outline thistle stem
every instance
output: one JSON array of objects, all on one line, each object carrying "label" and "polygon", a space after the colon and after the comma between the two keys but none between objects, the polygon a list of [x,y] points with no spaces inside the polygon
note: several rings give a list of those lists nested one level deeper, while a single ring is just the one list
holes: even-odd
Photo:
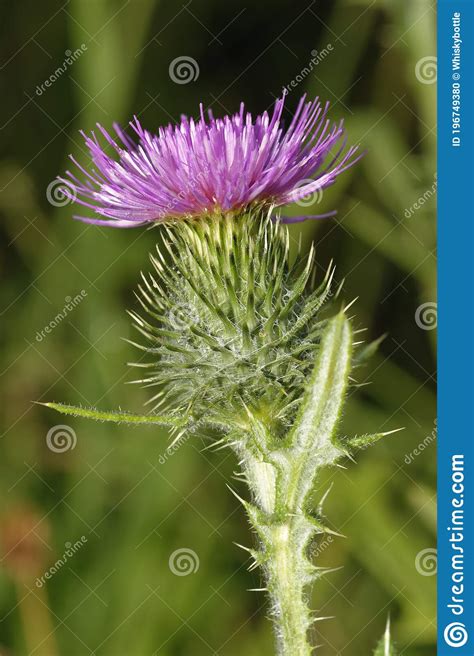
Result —
[{"label": "thistle stem", "polygon": [[276,629],[279,652],[280,656],[310,656],[312,652],[308,639],[309,613],[305,598],[305,592],[306,578],[304,574],[304,564],[295,539],[295,530],[294,521],[275,526],[271,531],[273,546],[273,557],[267,568],[268,586],[272,597],[276,619]]},{"label": "thistle stem", "polygon": [[260,538],[262,551],[256,554],[256,560],[264,565],[266,582],[271,600],[279,656],[310,656],[312,651],[308,638],[308,628],[311,622],[306,597],[306,588],[314,580],[313,567],[307,558],[306,553],[308,542],[315,529],[308,521],[298,504],[291,496],[290,491],[298,474],[295,470],[293,461],[283,458],[277,466],[267,461],[259,460],[247,453],[242,459],[246,476],[255,504],[247,504],[247,509],[250,519]]},{"label": "thistle stem", "polygon": [[321,575],[321,570],[311,562],[308,553],[311,544],[317,536],[331,531],[310,509],[309,499],[320,469],[337,461],[343,453],[333,439],[347,386],[352,349],[351,326],[342,311],[329,321],[323,333],[313,371],[308,380],[296,419],[285,441],[273,436],[271,423],[249,415],[248,437],[240,442],[241,462],[254,502],[244,504],[252,524],[260,539],[261,551],[255,553],[256,564],[264,565],[268,590],[272,601],[278,647],[280,656],[310,656],[312,649],[307,635],[312,621],[307,598],[310,587]]}]

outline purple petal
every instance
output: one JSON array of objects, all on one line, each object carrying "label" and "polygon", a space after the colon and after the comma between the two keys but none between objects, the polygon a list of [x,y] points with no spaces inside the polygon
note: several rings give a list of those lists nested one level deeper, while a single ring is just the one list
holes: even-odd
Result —
[{"label": "purple petal", "polygon": [[303,222],[307,220],[323,219],[335,216],[337,213],[337,211],[332,211],[323,214],[317,215],[303,215],[290,217],[286,216],[281,216],[280,219],[283,224],[291,224]]},{"label": "purple petal", "polygon": [[[71,158],[83,179],[67,171],[62,181],[73,189],[69,197],[93,212],[93,217],[77,217],[83,221],[120,227],[130,227],[218,212],[238,212],[252,204],[279,206],[296,201],[317,190],[322,190],[333,184],[338,177],[361,157],[356,147],[345,149],[346,138],[342,122],[332,125],[327,117],[329,104],[322,105],[319,99],[308,102],[303,95],[287,130],[283,126],[284,98],[277,100],[270,116],[267,111],[253,119],[242,103],[238,113],[217,119],[201,105],[198,119],[182,117],[179,124],[163,127],[153,134],[144,129],[136,116],[130,123],[136,142],[114,123],[114,136],[98,124],[98,134],[83,135],[92,160],[86,168]],[[98,136],[105,142],[107,150],[100,144]],[[305,220],[294,217],[289,221]]]}]

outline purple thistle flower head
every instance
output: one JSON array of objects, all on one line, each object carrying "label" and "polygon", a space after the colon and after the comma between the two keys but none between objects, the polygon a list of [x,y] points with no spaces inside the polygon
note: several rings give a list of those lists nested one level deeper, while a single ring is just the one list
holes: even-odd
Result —
[{"label": "purple thistle flower head", "polygon": [[[329,103],[323,107],[318,99],[308,103],[303,96],[287,129],[282,126],[283,99],[277,99],[271,117],[266,111],[254,120],[242,102],[239,113],[215,119],[211,111],[205,116],[201,105],[199,121],[182,117],[180,124],[160,128],[157,135],[144,130],[136,117],[130,124],[139,139],[136,143],[115,123],[115,138],[98,124],[99,131],[115,152],[113,157],[105,151],[94,132],[89,136],[83,134],[92,159],[92,171],[85,170],[71,155],[72,160],[84,176],[83,182],[68,170],[65,178],[60,178],[71,198],[94,212],[94,217],[75,216],[85,222],[122,227],[132,227],[144,224],[225,213],[236,213],[252,206],[279,206],[298,201],[333,184],[337,177],[360,158],[357,146],[347,149],[343,122],[334,125],[327,117]],[[311,217],[292,217],[292,222]]]}]

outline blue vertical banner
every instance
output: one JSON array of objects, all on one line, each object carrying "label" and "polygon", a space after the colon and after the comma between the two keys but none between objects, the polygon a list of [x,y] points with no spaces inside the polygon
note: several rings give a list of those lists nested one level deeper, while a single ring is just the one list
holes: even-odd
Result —
[{"label": "blue vertical banner", "polygon": [[438,432],[438,656],[455,654],[474,656],[474,128],[474,0],[440,0],[438,4],[438,236],[439,269],[438,330],[439,339]]}]

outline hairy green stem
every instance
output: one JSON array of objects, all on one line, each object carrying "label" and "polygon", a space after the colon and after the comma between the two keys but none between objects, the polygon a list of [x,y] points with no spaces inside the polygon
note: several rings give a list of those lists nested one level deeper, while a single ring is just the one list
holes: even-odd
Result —
[{"label": "hairy green stem", "polygon": [[294,425],[285,440],[275,438],[262,420],[254,417],[250,430],[250,439],[242,439],[240,445],[242,466],[254,503],[245,505],[252,524],[260,539],[261,551],[254,554],[256,562],[264,567],[266,582],[271,599],[279,652],[280,656],[308,656],[313,652],[308,637],[308,630],[313,620],[308,604],[310,586],[323,572],[310,561],[308,552],[311,544],[318,535],[331,531],[311,512],[310,496],[321,468],[335,463],[345,452],[336,444],[335,433],[344,400],[350,370],[352,350],[352,331],[343,311],[328,321],[322,336],[312,374],[309,379]]},{"label": "hairy green stem", "polygon": [[311,649],[307,634],[311,621],[306,599],[305,589],[311,579],[305,554],[307,540],[304,537],[306,520],[303,514],[295,507],[276,508],[277,499],[282,497],[280,486],[286,477],[278,476],[278,468],[272,464],[253,457],[248,453],[241,459],[248,484],[253,496],[255,504],[245,504],[252,523],[260,538],[262,551],[253,553],[256,563],[262,565],[264,569],[267,588],[270,595],[277,639],[278,653],[282,656],[310,656]]},{"label": "hairy green stem", "polygon": [[307,576],[304,571],[304,558],[299,552],[299,547],[297,538],[298,530],[296,526],[300,518],[295,518],[271,529],[271,537],[274,555],[267,567],[268,584],[273,601],[275,616],[277,639],[280,655],[285,656],[310,656],[312,650],[308,640],[308,628],[311,622],[307,604],[305,600],[305,587],[307,583]]}]

